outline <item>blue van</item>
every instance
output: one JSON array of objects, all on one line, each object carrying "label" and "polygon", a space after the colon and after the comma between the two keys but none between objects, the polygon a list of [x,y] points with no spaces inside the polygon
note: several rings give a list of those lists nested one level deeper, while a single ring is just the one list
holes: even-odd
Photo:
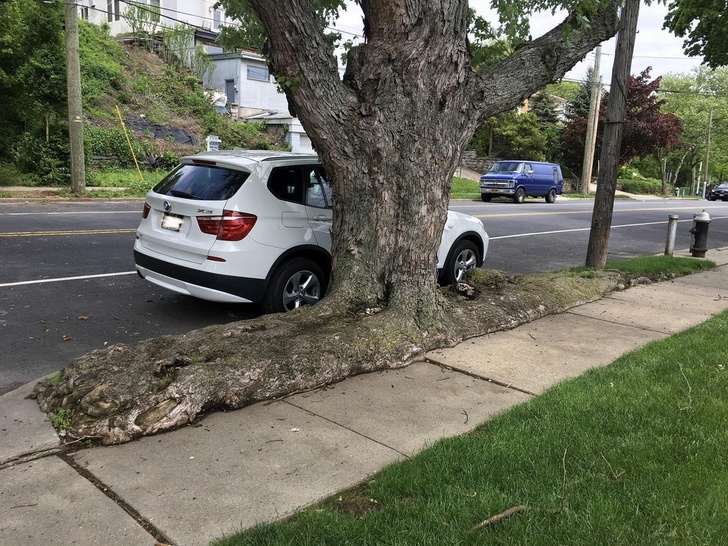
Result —
[{"label": "blue van", "polygon": [[480,177],[480,191],[482,200],[488,202],[495,196],[504,196],[511,197],[515,203],[522,203],[526,196],[544,197],[547,203],[555,203],[556,196],[562,194],[563,184],[562,170],[558,164],[542,162],[521,160],[504,160],[495,162],[489,172]]}]

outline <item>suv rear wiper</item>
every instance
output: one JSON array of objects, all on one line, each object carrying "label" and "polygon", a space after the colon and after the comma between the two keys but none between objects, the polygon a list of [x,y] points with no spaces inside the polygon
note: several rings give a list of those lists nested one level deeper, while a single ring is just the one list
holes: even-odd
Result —
[{"label": "suv rear wiper", "polygon": [[195,195],[188,192],[181,191],[173,189],[169,191],[170,194],[176,197],[186,198],[195,200],[199,200],[200,198]]}]

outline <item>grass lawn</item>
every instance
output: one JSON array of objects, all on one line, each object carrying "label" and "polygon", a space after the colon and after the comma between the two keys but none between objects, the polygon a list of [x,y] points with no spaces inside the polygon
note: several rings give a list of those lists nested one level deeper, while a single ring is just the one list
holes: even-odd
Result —
[{"label": "grass lawn", "polygon": [[479,182],[464,178],[454,177],[452,180],[451,199],[475,199],[480,200],[480,191]]},{"label": "grass lawn", "polygon": [[[388,467],[358,488],[343,492],[280,523],[261,526],[214,543],[218,546],[265,544],[285,545],[671,545],[726,544],[728,527],[728,311],[696,327],[626,354],[608,367],[596,369],[564,383],[486,423],[470,434],[443,440],[409,460]],[[655,257],[648,273],[683,267],[694,259]]]}]

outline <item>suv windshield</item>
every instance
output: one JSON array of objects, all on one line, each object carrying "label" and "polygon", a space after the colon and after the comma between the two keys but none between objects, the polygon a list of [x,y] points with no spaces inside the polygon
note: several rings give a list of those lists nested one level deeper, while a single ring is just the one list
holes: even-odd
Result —
[{"label": "suv windshield", "polygon": [[226,200],[236,193],[248,177],[249,173],[241,171],[217,167],[196,165],[180,165],[155,186],[153,191],[161,194],[196,200]]},{"label": "suv windshield", "polygon": [[489,172],[494,173],[505,173],[503,172],[512,173],[517,173],[522,171],[523,167],[523,163],[517,162],[496,162],[491,168]]}]

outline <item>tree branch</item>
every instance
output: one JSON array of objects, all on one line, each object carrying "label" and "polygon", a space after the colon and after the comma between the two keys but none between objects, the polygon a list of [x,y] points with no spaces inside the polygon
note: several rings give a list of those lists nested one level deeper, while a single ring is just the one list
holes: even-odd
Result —
[{"label": "tree branch", "polygon": [[305,125],[307,132],[314,142],[318,136],[347,127],[351,110],[356,106],[354,99],[339,77],[337,60],[332,53],[311,0],[278,0],[274,3],[267,0],[249,0],[250,7],[258,19],[268,38],[266,53],[271,71],[286,94],[292,114],[297,115]]},{"label": "tree branch", "polygon": [[590,29],[579,23],[576,15],[572,15],[546,34],[537,39],[517,47],[513,54],[503,61],[488,67],[470,80],[469,95],[473,104],[479,106],[477,114],[483,120],[506,109],[519,105],[523,100],[548,84],[558,80],[590,51],[599,44],[615,35],[618,29],[618,1],[610,0],[590,18]]}]

